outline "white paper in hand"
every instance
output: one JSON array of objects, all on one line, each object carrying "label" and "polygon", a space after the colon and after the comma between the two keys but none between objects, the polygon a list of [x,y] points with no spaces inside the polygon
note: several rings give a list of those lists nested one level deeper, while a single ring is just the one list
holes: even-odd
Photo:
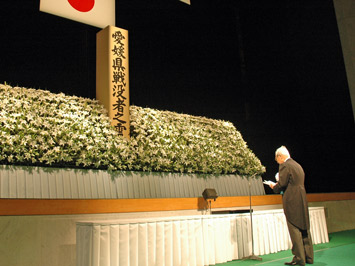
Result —
[{"label": "white paper in hand", "polygon": [[275,185],[276,185],[276,183],[272,181],[268,180],[264,180],[266,181],[263,181],[263,184],[271,186],[270,185],[270,184]]}]

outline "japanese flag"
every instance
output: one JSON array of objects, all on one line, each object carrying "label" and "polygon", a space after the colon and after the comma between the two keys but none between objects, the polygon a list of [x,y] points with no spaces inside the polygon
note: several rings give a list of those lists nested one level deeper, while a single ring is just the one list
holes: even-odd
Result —
[{"label": "japanese flag", "polygon": [[109,25],[111,26],[115,26],[115,0],[40,0],[40,11],[56,15],[73,20],[101,28],[104,28]]}]

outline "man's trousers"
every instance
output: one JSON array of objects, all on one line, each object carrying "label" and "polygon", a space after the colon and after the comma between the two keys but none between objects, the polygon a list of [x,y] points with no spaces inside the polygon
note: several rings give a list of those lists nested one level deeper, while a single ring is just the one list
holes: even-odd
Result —
[{"label": "man's trousers", "polygon": [[292,243],[292,253],[294,256],[293,261],[301,262],[302,264],[305,263],[310,263],[312,264],[314,259],[314,255],[311,235],[309,230],[302,230],[298,228],[289,222],[287,221],[290,236]]}]

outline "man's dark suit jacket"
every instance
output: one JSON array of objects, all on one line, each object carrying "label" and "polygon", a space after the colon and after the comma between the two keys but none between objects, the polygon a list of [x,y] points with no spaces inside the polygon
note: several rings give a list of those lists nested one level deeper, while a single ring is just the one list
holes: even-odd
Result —
[{"label": "man's dark suit jacket", "polygon": [[309,230],[310,227],[309,220],[308,204],[304,184],[305,175],[302,167],[293,159],[290,158],[279,166],[279,180],[272,190],[276,193],[279,193],[284,190],[283,197],[283,207],[286,218],[289,222],[298,228],[302,230]]}]

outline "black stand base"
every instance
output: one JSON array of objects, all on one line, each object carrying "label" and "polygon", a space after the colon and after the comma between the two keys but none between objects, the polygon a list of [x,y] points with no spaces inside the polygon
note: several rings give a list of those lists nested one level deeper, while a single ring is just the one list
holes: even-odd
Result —
[{"label": "black stand base", "polygon": [[261,261],[262,259],[262,258],[253,254],[252,255],[245,257],[242,258],[242,260],[256,260]]}]

